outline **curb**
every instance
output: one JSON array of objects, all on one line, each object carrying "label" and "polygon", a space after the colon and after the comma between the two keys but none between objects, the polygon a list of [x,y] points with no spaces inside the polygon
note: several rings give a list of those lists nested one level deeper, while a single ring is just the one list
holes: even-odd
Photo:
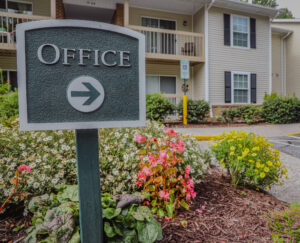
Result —
[{"label": "curb", "polygon": [[300,132],[296,133],[287,134],[287,136],[291,136],[300,135]]},{"label": "curb", "polygon": [[185,136],[182,138],[186,138],[191,137],[197,140],[198,141],[206,141],[215,140],[220,136]]}]

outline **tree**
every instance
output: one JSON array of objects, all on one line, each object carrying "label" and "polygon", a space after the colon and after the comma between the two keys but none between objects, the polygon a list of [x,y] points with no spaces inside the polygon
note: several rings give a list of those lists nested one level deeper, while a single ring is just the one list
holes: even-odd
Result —
[{"label": "tree", "polygon": [[[268,7],[274,8],[278,7],[277,0],[252,0],[253,4],[257,4],[262,5]],[[278,19],[289,19],[294,18],[292,13],[289,9],[285,8],[282,8],[282,13],[277,16]],[[242,0],[240,1],[244,1],[248,2],[248,0]]]}]

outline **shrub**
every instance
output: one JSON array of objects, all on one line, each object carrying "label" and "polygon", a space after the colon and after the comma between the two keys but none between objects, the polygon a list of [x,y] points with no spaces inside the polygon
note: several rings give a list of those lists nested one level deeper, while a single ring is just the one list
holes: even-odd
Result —
[{"label": "shrub", "polygon": [[175,108],[175,106],[166,98],[161,95],[162,94],[156,93],[158,94],[147,94],[146,99],[146,118],[150,120],[161,121],[163,121],[166,115],[171,114],[172,114]]},{"label": "shrub", "polygon": [[[57,184],[77,184],[77,177],[75,143],[73,131],[54,131],[20,132],[18,126],[18,120],[15,119],[0,126],[0,202],[4,202],[7,197],[13,192],[13,185],[9,182],[18,166],[22,164],[26,164],[32,168],[31,173],[25,176],[26,184],[19,187],[19,191],[26,191],[30,196],[39,195],[50,193]],[[99,153],[102,191],[110,193],[114,195],[124,193],[134,192],[138,189],[136,185],[138,165],[140,161],[137,152],[142,148],[135,142],[134,137],[139,133],[145,134],[147,138],[152,137],[164,137],[163,126],[153,122],[148,124],[143,128],[103,129],[99,130]],[[196,183],[200,182],[201,176],[210,161],[210,156],[201,152],[196,141],[193,139],[189,138],[184,140],[186,145],[186,151],[181,155],[184,161],[183,166],[190,165],[192,173],[191,174]],[[23,200],[18,193],[12,197],[12,202],[19,202]]]},{"label": "shrub", "polygon": [[285,166],[282,166],[279,156],[279,151],[272,148],[272,145],[263,138],[252,133],[239,132],[232,131],[232,132],[221,135],[218,142],[213,144],[212,150],[215,155],[217,160],[223,168],[226,168],[231,177],[231,183],[235,185],[241,184],[264,188],[268,188],[287,173]]},{"label": "shrub", "polygon": [[16,92],[8,92],[8,93],[1,95],[0,96],[0,122],[5,120],[18,114],[18,93]]},{"label": "shrub", "polygon": [[295,204],[291,204],[290,207],[289,207],[282,211],[276,211],[270,212],[268,213],[266,218],[268,222],[268,225],[272,230],[274,232],[273,237],[273,241],[276,242],[300,242],[300,207],[299,203],[296,202]]},{"label": "shrub", "polygon": [[[188,102],[188,110],[187,119],[189,123],[196,123],[205,119],[208,114],[210,110],[209,104],[206,101],[202,100],[193,100],[189,99]],[[177,108],[180,115],[182,116],[183,110],[183,101],[181,100]]]},{"label": "shrub", "polygon": [[[80,243],[80,238],[78,187],[74,186],[57,186],[58,193],[49,195],[47,194],[32,199],[29,204],[29,209],[34,215],[32,219],[32,225],[28,230],[28,235],[25,241],[27,243],[36,242],[43,239],[43,242],[61,242]],[[158,240],[162,240],[162,230],[160,225],[152,216],[149,208],[135,204],[122,208],[116,208],[117,202],[110,194],[102,194],[102,213],[105,237],[105,242],[133,242],[150,243]]]},{"label": "shrub", "polygon": [[268,122],[276,124],[282,124],[299,122],[300,120],[300,100],[294,97],[293,98],[287,97],[274,97],[276,98],[271,98],[264,101],[262,109],[263,118],[264,118],[266,122]]},{"label": "shrub", "polygon": [[247,123],[248,124],[252,124],[261,121],[261,108],[257,106],[253,105],[243,105],[245,106],[240,106],[236,108],[233,108],[233,107],[222,111],[222,116],[225,122],[229,122],[233,123],[236,119],[241,120]]},{"label": "shrub", "polygon": [[192,178],[190,178],[190,165],[188,165],[183,169],[179,165],[185,163],[179,155],[183,153],[185,149],[184,141],[172,130],[165,128],[166,138],[162,139],[152,138],[148,140],[143,136],[139,135],[136,138],[139,143],[145,144],[146,150],[142,150],[139,154],[145,154],[140,157],[141,162],[139,166],[140,168],[138,175],[138,180],[137,182],[138,186],[143,186],[143,193],[145,193],[152,206],[152,212],[158,214],[158,216],[163,217],[167,215],[169,218],[173,218],[174,211],[181,206],[187,209],[190,207],[186,202],[191,200],[191,198],[195,198],[196,194],[194,190],[194,183]]}]

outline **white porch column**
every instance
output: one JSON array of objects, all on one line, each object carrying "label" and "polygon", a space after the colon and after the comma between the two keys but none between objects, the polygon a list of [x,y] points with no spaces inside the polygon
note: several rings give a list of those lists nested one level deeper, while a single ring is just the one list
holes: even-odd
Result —
[{"label": "white porch column", "polygon": [[51,18],[56,19],[56,0],[51,0],[50,5],[51,3]]},{"label": "white porch column", "polygon": [[129,24],[129,0],[125,0],[124,5],[124,27],[127,27]]}]

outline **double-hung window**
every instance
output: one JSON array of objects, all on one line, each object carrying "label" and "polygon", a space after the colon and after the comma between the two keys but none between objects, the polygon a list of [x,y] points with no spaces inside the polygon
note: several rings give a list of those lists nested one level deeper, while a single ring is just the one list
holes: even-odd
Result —
[{"label": "double-hung window", "polygon": [[11,13],[15,13],[32,15],[33,11],[32,3],[28,2],[21,1],[15,0],[0,0],[0,11],[6,11]]},{"label": "double-hung window", "polygon": [[249,48],[250,37],[249,24],[249,19],[248,17],[244,17],[232,15],[232,40],[233,40],[232,44],[234,47]]},{"label": "double-hung window", "polygon": [[246,104],[250,103],[250,73],[244,73],[236,72],[232,72],[232,83],[233,103],[236,104]]}]

